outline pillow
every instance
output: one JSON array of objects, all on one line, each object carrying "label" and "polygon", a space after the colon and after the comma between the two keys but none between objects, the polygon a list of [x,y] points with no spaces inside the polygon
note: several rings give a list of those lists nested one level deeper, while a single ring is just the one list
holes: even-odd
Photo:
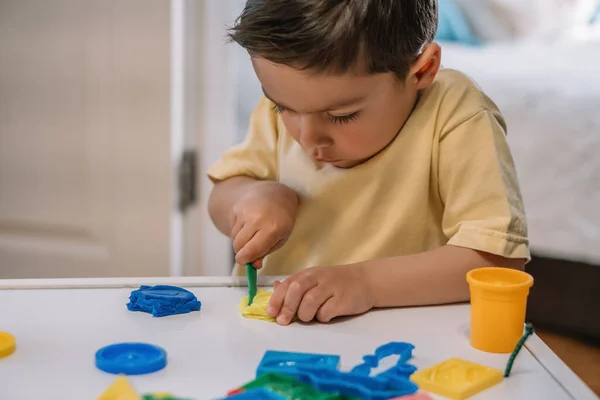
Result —
[{"label": "pillow", "polygon": [[598,0],[461,0],[455,0],[462,9],[474,32],[483,42],[511,41],[521,39],[555,39],[562,36],[575,27],[589,24],[590,19],[598,4]]},{"label": "pillow", "polygon": [[472,45],[480,44],[479,40],[471,28],[461,8],[456,4],[454,0],[439,0],[438,7],[439,20],[438,23],[438,28],[436,36],[436,40],[458,42],[465,44]]},{"label": "pillow", "polygon": [[592,16],[591,20],[590,21],[591,24],[596,24],[596,23],[600,24],[600,0],[596,9],[596,10]]}]

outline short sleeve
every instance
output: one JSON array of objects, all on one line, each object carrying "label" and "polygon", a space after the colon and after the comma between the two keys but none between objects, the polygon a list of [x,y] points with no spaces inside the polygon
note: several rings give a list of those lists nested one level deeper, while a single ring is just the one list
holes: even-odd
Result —
[{"label": "short sleeve", "polygon": [[530,257],[525,212],[515,167],[506,138],[505,124],[501,115],[493,109],[482,109],[464,121],[442,133],[439,140],[438,178],[440,195],[444,204],[442,227],[450,245],[469,248],[509,258],[522,258],[529,261]]},{"label": "short sleeve", "polygon": [[278,116],[273,110],[269,100],[263,96],[252,113],[247,134],[242,142],[226,151],[207,171],[208,177],[215,183],[236,176],[246,176],[261,180],[277,180],[277,153],[278,131]]}]

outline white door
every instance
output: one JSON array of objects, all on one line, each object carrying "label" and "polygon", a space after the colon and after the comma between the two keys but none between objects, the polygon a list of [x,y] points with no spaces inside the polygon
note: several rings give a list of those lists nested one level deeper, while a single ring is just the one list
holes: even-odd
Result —
[{"label": "white door", "polygon": [[170,2],[162,0],[0,0],[0,278],[169,275],[172,264],[172,228],[175,183],[170,141]]}]

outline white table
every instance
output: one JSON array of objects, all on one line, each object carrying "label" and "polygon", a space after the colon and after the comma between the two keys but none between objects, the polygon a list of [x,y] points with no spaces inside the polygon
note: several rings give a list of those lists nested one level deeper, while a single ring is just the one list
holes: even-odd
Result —
[{"label": "white table", "polygon": [[[254,378],[257,365],[267,349],[342,355],[342,369],[347,369],[359,363],[363,354],[372,353],[379,345],[392,341],[406,341],[415,344],[413,364],[421,369],[455,356],[503,370],[509,356],[489,354],[475,350],[468,342],[469,306],[463,305],[383,310],[329,324],[293,324],[284,328],[273,323],[242,318],[238,312],[238,303],[247,291],[243,278],[210,278],[23,280],[0,280],[0,330],[12,333],[17,339],[17,352],[0,361],[0,399],[21,400],[95,399],[114,381],[115,376],[99,371],[94,364],[95,351],[106,345],[119,342],[140,341],[159,345],[168,352],[168,367],[154,374],[128,377],[140,394],[160,391],[200,400],[216,398]],[[536,336],[532,336],[518,357],[510,378],[471,399],[561,399],[591,400],[599,398]],[[202,303],[200,312],[160,318],[128,311],[126,305],[130,292],[142,284],[168,284],[185,287],[195,293]]]}]

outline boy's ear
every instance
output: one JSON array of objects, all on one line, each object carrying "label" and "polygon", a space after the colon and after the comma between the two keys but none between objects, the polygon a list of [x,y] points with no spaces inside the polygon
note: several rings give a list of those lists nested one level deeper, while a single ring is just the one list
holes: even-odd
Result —
[{"label": "boy's ear", "polygon": [[410,77],[418,90],[428,87],[434,80],[441,66],[441,47],[436,43],[431,43],[425,47],[417,59],[413,64],[410,70]]}]

